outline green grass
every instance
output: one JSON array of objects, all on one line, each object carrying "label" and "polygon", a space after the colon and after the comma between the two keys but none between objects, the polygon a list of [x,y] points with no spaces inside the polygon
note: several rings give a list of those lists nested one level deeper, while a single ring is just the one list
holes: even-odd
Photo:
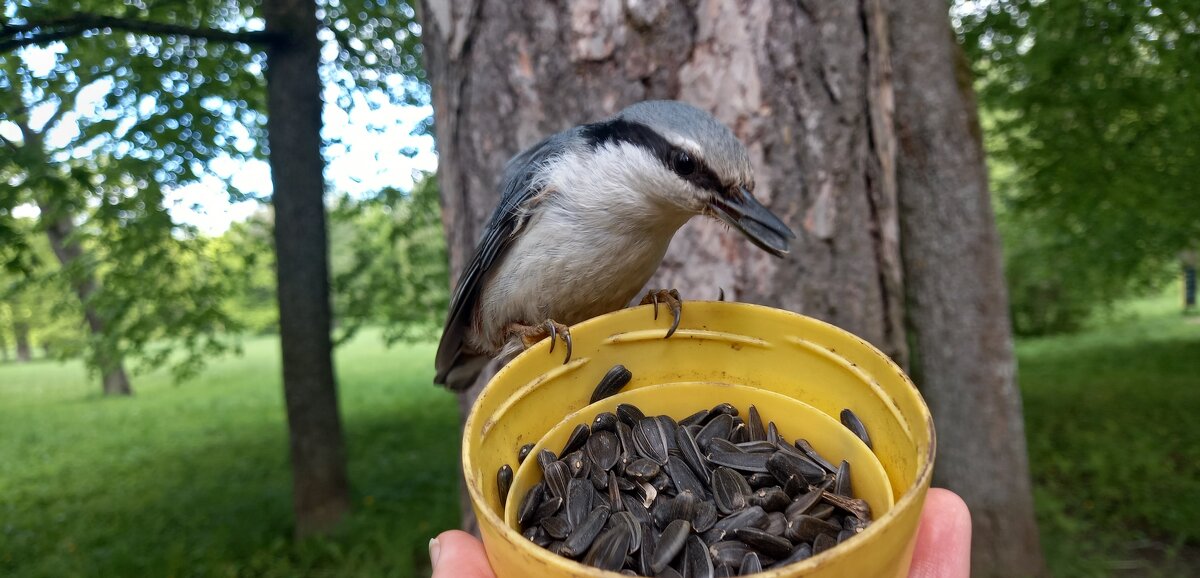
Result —
[{"label": "green grass", "polygon": [[[453,396],[431,386],[432,346],[382,348],[376,335],[367,333],[338,351],[337,363],[356,512],[344,529],[332,539],[295,543],[290,538],[290,483],[276,339],[248,340],[245,356],[216,359],[199,379],[177,386],[161,373],[136,378],[133,399],[104,399],[79,364],[41,361],[25,365],[0,365],[0,577],[405,576],[427,573],[425,544],[432,535],[457,523],[457,411]],[[1200,322],[1180,316],[1174,298],[1131,302],[1085,333],[1019,342],[1018,352],[1039,521],[1050,566],[1060,578],[1200,575],[1200,366]]]},{"label": "green grass", "polygon": [[104,399],[78,363],[40,362],[0,366],[0,576],[40,577],[243,576],[414,576],[426,565],[425,542],[440,530],[457,524],[457,409],[453,396],[432,386],[432,347],[383,349],[375,335],[364,335],[338,352],[336,359],[356,514],[341,532],[329,540],[295,543],[290,540],[290,482],[277,339],[249,339],[244,357],[217,359],[199,379],[175,386],[164,373],[135,378],[133,399]]},{"label": "green grass", "polygon": [[1052,569],[1058,577],[1200,575],[1200,412],[1200,318],[1181,316],[1177,295],[1128,303],[1084,333],[1023,341],[1017,347],[1035,495],[1042,538]]}]

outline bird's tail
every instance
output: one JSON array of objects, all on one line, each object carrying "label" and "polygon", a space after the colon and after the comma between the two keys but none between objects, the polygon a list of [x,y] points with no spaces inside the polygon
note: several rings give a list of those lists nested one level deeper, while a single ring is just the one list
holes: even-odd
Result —
[{"label": "bird's tail", "polygon": [[436,376],[434,380],[435,384],[443,385],[448,389],[455,392],[461,392],[466,390],[475,382],[490,360],[490,356],[461,353],[454,361],[449,368]]}]

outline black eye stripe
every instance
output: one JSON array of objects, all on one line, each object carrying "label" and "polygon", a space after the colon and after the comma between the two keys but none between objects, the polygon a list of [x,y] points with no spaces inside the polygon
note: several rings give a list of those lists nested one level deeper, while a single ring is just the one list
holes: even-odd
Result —
[{"label": "black eye stripe", "polygon": [[[728,188],[723,185],[716,173],[694,154],[674,146],[652,129],[642,124],[622,119],[586,125],[581,128],[583,137],[593,149],[609,143],[629,143],[649,151],[667,168],[699,188],[725,195]],[[675,168],[675,157],[681,153],[687,154],[693,160],[694,170],[688,174],[682,174]]]}]

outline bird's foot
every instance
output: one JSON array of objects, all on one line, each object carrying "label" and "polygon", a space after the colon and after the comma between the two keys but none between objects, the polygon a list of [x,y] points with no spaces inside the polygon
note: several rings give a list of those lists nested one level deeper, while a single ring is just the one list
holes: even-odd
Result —
[{"label": "bird's foot", "polygon": [[557,339],[561,339],[564,343],[566,348],[566,355],[563,363],[565,364],[570,361],[572,354],[572,342],[569,327],[563,324],[548,319],[537,325],[528,325],[517,323],[510,323],[505,330],[508,336],[519,336],[526,349],[549,336],[551,340],[549,352],[553,353]]},{"label": "bird's foot", "polygon": [[677,329],[680,323],[682,307],[682,300],[679,292],[675,289],[660,289],[658,290],[650,290],[641,302],[642,305],[649,304],[654,304],[654,318],[658,319],[658,306],[660,302],[666,304],[669,308],[673,316],[673,322],[665,337],[668,338],[672,336]]}]

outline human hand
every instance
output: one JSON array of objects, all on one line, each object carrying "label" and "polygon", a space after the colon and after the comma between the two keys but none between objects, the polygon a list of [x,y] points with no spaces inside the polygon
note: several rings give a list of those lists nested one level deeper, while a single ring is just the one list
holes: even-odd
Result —
[{"label": "human hand", "polygon": [[[962,500],[955,493],[939,488],[931,488],[927,495],[919,527],[909,578],[969,578],[971,528],[969,512]],[[429,549],[434,578],[494,578],[481,541],[461,530],[446,531],[430,541]]]}]

